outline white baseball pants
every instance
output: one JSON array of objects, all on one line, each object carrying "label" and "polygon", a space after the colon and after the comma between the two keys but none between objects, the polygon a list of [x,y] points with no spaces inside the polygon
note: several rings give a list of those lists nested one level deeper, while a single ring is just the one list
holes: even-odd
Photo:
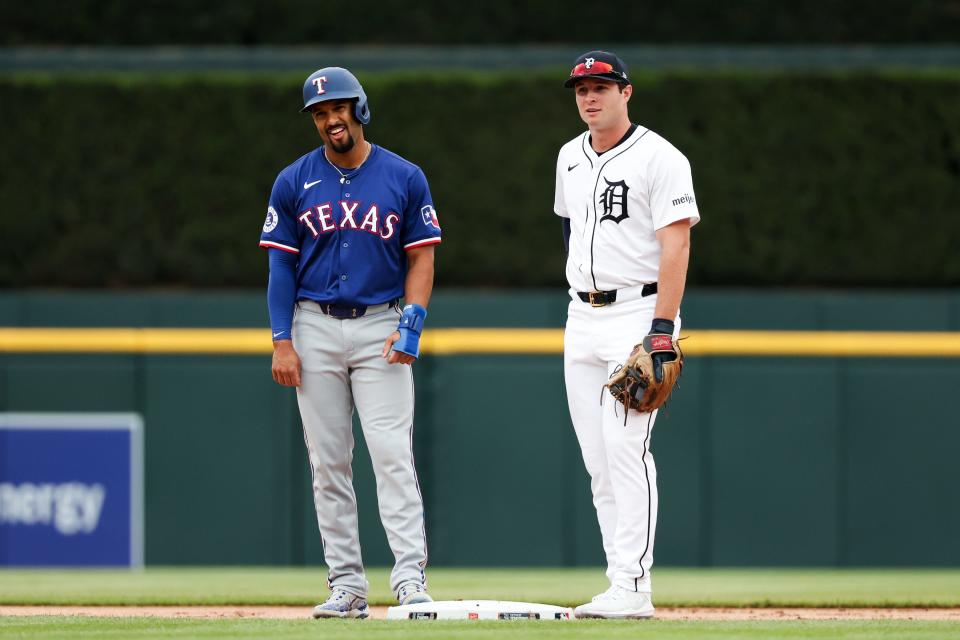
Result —
[{"label": "white baseball pants", "polygon": [[425,582],[424,570],[427,560],[423,505],[414,464],[412,441],[414,394],[412,369],[409,365],[391,364],[381,357],[384,341],[397,327],[400,313],[393,307],[382,305],[361,318],[339,319],[324,315],[314,303],[300,302],[293,321],[293,344],[302,361],[301,382],[297,395],[312,474],[314,501],[331,585],[365,598],[369,587],[363,568],[358,530],[357,502],[352,481],[353,438],[352,415],[356,406],[375,473],[380,516],[396,563],[391,574],[391,588],[395,593],[405,581]]},{"label": "white baseball pants", "polygon": [[[653,318],[656,295],[615,303],[602,307],[592,307],[574,295],[569,305],[564,342],[564,370],[569,410],[586,468],[591,478],[591,487],[607,561],[607,576],[611,583],[633,591],[649,592],[653,589],[650,574],[652,564],[658,505],[656,470],[650,444],[653,426],[657,412],[641,414],[631,409],[624,424],[624,409],[603,387],[611,374],[648,332]],[[679,316],[676,320],[676,335],[680,328]]]}]

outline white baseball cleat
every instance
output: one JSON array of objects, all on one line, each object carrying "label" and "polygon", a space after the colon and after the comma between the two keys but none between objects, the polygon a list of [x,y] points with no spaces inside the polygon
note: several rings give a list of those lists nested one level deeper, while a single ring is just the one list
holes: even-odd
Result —
[{"label": "white baseball cleat", "polygon": [[605,592],[594,597],[591,602],[577,607],[574,611],[575,618],[628,618],[632,619],[641,618],[649,618],[654,615],[655,609],[651,601],[651,594],[647,592],[636,592],[617,586],[613,586]]},{"label": "white baseball cleat", "polygon": [[355,618],[362,619],[368,617],[368,605],[366,599],[341,589],[335,588],[327,600],[313,608],[313,618]]},{"label": "white baseball cleat", "polygon": [[397,598],[400,605],[408,605],[424,603],[433,601],[432,597],[427,593],[425,588],[422,584],[415,582],[407,582],[400,586],[397,594]]},{"label": "white baseball cleat", "polygon": [[603,592],[592,597],[591,602],[595,602],[595,601],[609,598],[611,595],[618,587],[611,585],[607,590]]}]

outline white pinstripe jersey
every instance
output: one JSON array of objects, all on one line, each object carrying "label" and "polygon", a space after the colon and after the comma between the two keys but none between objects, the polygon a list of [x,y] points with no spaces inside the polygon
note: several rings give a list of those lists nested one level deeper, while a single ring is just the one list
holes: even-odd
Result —
[{"label": "white pinstripe jersey", "polygon": [[577,291],[611,290],[657,281],[661,249],[654,232],[676,221],[689,219],[692,226],[700,220],[693,188],[690,164],[684,155],[665,139],[651,130],[638,125],[634,131],[616,146],[599,156],[590,145],[590,132],[585,132],[564,145],[558,156],[556,171],[555,214],[570,219],[571,233],[566,273],[570,286]]}]

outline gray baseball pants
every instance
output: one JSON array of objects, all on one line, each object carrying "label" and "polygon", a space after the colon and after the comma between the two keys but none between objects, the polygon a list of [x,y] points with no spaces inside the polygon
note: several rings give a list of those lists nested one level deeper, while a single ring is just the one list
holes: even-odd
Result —
[{"label": "gray baseball pants", "polygon": [[389,364],[381,355],[385,339],[397,328],[400,312],[392,305],[375,305],[361,318],[339,319],[324,314],[316,303],[299,301],[293,322],[293,344],[301,359],[301,385],[296,391],[312,473],[314,501],[329,574],[328,585],[365,597],[369,586],[363,567],[358,530],[357,503],[352,481],[353,436],[352,415],[356,406],[375,473],[380,516],[395,560],[390,586],[395,593],[407,581],[424,583],[427,554],[422,500],[414,464],[412,444],[414,394],[412,370],[409,365]]}]

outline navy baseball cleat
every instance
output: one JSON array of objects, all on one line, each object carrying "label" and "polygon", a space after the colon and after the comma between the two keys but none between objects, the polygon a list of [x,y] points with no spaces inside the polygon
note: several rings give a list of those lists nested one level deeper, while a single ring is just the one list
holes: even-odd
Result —
[{"label": "navy baseball cleat", "polygon": [[406,582],[399,588],[397,596],[400,605],[408,605],[424,603],[433,601],[432,597],[427,593],[425,588],[421,583],[413,582]]},{"label": "navy baseball cleat", "polygon": [[329,598],[324,602],[316,606],[313,611],[313,618],[368,618],[368,607],[366,599],[348,592],[341,589],[334,589]]}]

